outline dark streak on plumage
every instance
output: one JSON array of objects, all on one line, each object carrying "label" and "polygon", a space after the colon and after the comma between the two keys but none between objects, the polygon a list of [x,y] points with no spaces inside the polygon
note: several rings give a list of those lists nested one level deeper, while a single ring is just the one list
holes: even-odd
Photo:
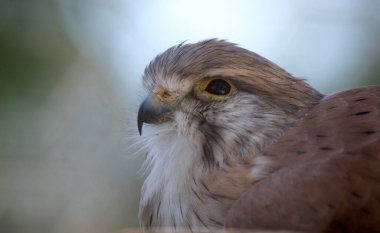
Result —
[{"label": "dark streak on plumage", "polygon": [[203,151],[203,155],[202,158],[205,162],[205,166],[206,165],[211,169],[216,166],[218,166],[217,160],[216,162],[212,151],[215,149],[215,146],[221,150],[222,151],[224,150],[224,146],[225,144],[224,140],[217,130],[221,128],[217,126],[212,127],[212,125],[208,125],[208,127],[201,128],[201,126],[199,129],[204,136],[210,140],[205,141],[202,146]]},{"label": "dark streak on plumage", "polygon": [[235,199],[224,195],[215,193],[211,193],[214,197],[230,200],[235,200]]},{"label": "dark streak on plumage", "polygon": [[367,215],[370,215],[371,214],[369,210],[366,208],[361,208],[361,212]]},{"label": "dark streak on plumage", "polygon": [[225,224],[223,223],[218,221],[212,218],[209,218],[209,222],[210,221],[219,226],[223,226]]},{"label": "dark streak on plumage", "polygon": [[203,223],[201,224],[204,225],[207,229],[208,227],[206,223],[205,225],[205,223],[200,217],[198,213],[194,210],[193,211],[194,215],[195,215],[199,222]]},{"label": "dark streak on plumage", "polygon": [[192,227],[191,226],[189,222],[187,222],[188,229],[189,229],[191,233],[193,233]]},{"label": "dark streak on plumage", "polygon": [[211,166],[210,166],[214,161],[214,159],[211,147],[209,142],[205,142],[205,144],[204,142],[202,147],[203,151],[203,155],[202,158],[205,162],[205,165],[208,165],[209,169]]},{"label": "dark streak on plumage", "polygon": [[195,196],[203,203],[204,203],[204,201],[194,189],[192,186],[191,189]]},{"label": "dark streak on plumage", "polygon": [[210,192],[209,188],[207,187],[203,180],[201,182],[202,186],[206,189],[207,192]]},{"label": "dark streak on plumage", "polygon": [[319,211],[313,206],[309,206],[312,211],[316,213]]},{"label": "dark streak on plumage", "polygon": [[156,213],[156,217],[158,220],[159,216],[159,213],[161,205],[161,200],[159,200],[159,201]]},{"label": "dark streak on plumage", "polygon": [[182,208],[182,204],[180,200],[179,202],[180,212],[182,217],[184,217]]},{"label": "dark streak on plumage", "polygon": [[177,226],[174,215],[173,214],[172,212],[173,225],[175,230],[176,230]]},{"label": "dark streak on plumage", "polygon": [[153,220],[153,214],[150,215],[149,226],[152,226]]},{"label": "dark streak on plumage", "polygon": [[369,98],[360,98],[355,100],[353,100],[357,102],[367,100]]},{"label": "dark streak on plumage", "polygon": [[327,110],[332,110],[338,107],[336,106],[330,106],[332,107],[328,107]]},{"label": "dark streak on plumage", "polygon": [[370,111],[360,111],[362,112],[358,112],[353,115],[360,116],[365,115],[370,113]]},{"label": "dark streak on plumage", "polygon": [[324,146],[326,147],[321,147],[320,150],[325,151],[330,151],[334,150],[334,148],[329,146]]},{"label": "dark streak on plumage", "polygon": [[351,191],[352,196],[354,196],[356,198],[362,198],[362,196],[358,193],[355,191]]},{"label": "dark streak on plumage", "polygon": [[205,192],[205,195],[213,199],[214,200],[219,202],[220,201],[217,197],[213,196],[215,195],[209,192]]},{"label": "dark streak on plumage", "polygon": [[335,221],[332,223],[332,227],[336,228],[341,232],[349,232],[347,227],[341,222],[339,221]]},{"label": "dark streak on plumage", "polygon": [[327,206],[331,209],[335,209],[336,208],[335,205],[334,205],[330,203],[328,203]]},{"label": "dark streak on plumage", "polygon": [[369,131],[365,131],[362,133],[369,135],[371,135],[377,132],[373,130],[367,130]]},{"label": "dark streak on plumage", "polygon": [[195,185],[198,185],[196,180],[194,176],[192,176],[193,181]]},{"label": "dark streak on plumage", "polygon": [[232,165],[229,160],[230,159],[224,158],[223,159],[223,164],[229,167]]}]

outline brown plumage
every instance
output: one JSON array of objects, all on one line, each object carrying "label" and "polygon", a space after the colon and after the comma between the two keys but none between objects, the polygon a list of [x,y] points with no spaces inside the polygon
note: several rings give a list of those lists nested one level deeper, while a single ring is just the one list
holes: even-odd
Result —
[{"label": "brown plumage", "polygon": [[301,230],[309,232],[317,231],[334,232],[380,232],[380,87],[372,87],[360,88],[336,94],[323,99],[298,126],[288,131],[262,153],[277,161],[279,166],[275,173],[248,189],[232,207],[227,218],[227,227]]},{"label": "brown plumage", "polygon": [[[139,109],[138,124],[142,144],[148,151],[147,161],[152,169],[143,186],[140,207],[140,220],[145,228],[170,227],[175,230],[203,228],[214,231],[223,227],[281,230],[297,230],[311,232],[380,232],[380,87],[360,88],[325,97],[302,80],[295,78],[273,63],[254,53],[224,41],[209,40],[193,44],[182,44],[169,49],[155,58],[145,70],[144,81],[148,96]],[[146,128],[142,129],[143,123],[148,123]]]}]

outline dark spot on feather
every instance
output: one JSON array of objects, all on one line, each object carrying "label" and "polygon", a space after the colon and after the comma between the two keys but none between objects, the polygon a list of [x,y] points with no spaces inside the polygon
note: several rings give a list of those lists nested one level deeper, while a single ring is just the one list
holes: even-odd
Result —
[{"label": "dark spot on feather", "polygon": [[360,98],[355,100],[353,100],[357,102],[362,101],[368,99],[366,98]]},{"label": "dark spot on feather", "polygon": [[354,191],[351,191],[351,193],[354,197],[359,198],[361,198],[361,195]]},{"label": "dark spot on feather", "polygon": [[297,150],[296,153],[299,155],[307,153],[305,151]]},{"label": "dark spot on feather", "polygon": [[364,131],[363,133],[368,135],[372,135],[372,134],[376,133],[376,131],[370,130],[368,131]]},{"label": "dark spot on feather", "polygon": [[320,150],[327,151],[335,150],[334,149],[334,148],[327,146],[325,147],[321,147]]},{"label": "dark spot on feather", "polygon": [[252,118],[261,119],[265,119],[265,117],[260,115],[254,114],[253,113]]},{"label": "dark spot on feather", "polygon": [[328,107],[327,110],[331,110],[337,108],[337,106],[330,106],[332,107]]},{"label": "dark spot on feather", "polygon": [[369,111],[361,111],[363,112],[358,112],[353,115],[359,116],[364,115],[365,115],[371,112]]},{"label": "dark spot on feather", "polygon": [[362,212],[367,215],[370,215],[370,213],[368,209],[366,208],[361,208],[361,212]]},{"label": "dark spot on feather", "polygon": [[334,227],[338,229],[339,229],[340,232],[348,232],[348,228],[341,222],[337,220],[333,222],[332,225]]},{"label": "dark spot on feather", "polygon": [[311,206],[309,206],[312,211],[316,213],[319,211],[315,208],[316,207]]},{"label": "dark spot on feather", "polygon": [[316,137],[323,138],[328,137],[326,135],[322,134],[316,134]]},{"label": "dark spot on feather", "polygon": [[334,205],[329,203],[328,206],[330,209],[335,209],[335,206]]}]

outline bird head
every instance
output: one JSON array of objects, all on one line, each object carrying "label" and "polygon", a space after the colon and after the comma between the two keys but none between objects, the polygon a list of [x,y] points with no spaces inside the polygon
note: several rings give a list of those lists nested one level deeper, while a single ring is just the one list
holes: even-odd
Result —
[{"label": "bird head", "polygon": [[260,156],[261,151],[288,129],[296,125],[320,99],[322,95],[301,80],[294,77],[270,61],[252,52],[221,40],[208,40],[193,44],[182,44],[170,48],[155,58],[146,68],[143,77],[143,84],[149,94],[139,107],[137,123],[143,148],[147,149],[146,163],[152,168],[143,185],[139,216],[143,225],[147,227],[179,226],[186,227],[205,226],[219,228],[223,226],[224,217],[231,204],[250,183],[255,182],[269,173],[273,163],[264,156]]},{"label": "bird head", "polygon": [[139,108],[138,117],[138,129],[141,135],[144,122],[148,124],[154,130],[153,137],[159,137],[168,133],[188,138],[196,144],[204,161],[209,165],[218,165],[230,155],[238,156],[259,151],[267,144],[297,122],[322,96],[302,80],[295,78],[275,64],[255,53],[225,41],[212,39],[193,44],[180,44],[169,49],[155,58],[146,68],[143,77],[143,85],[148,90],[148,95]]}]

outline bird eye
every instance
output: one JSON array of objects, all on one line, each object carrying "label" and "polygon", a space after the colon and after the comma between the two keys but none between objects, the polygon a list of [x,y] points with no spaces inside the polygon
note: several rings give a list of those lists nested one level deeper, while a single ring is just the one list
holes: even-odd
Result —
[{"label": "bird eye", "polygon": [[230,93],[231,91],[231,87],[230,83],[225,80],[221,79],[215,79],[211,81],[210,81],[206,87],[205,90],[207,92],[214,95],[226,95]]}]

